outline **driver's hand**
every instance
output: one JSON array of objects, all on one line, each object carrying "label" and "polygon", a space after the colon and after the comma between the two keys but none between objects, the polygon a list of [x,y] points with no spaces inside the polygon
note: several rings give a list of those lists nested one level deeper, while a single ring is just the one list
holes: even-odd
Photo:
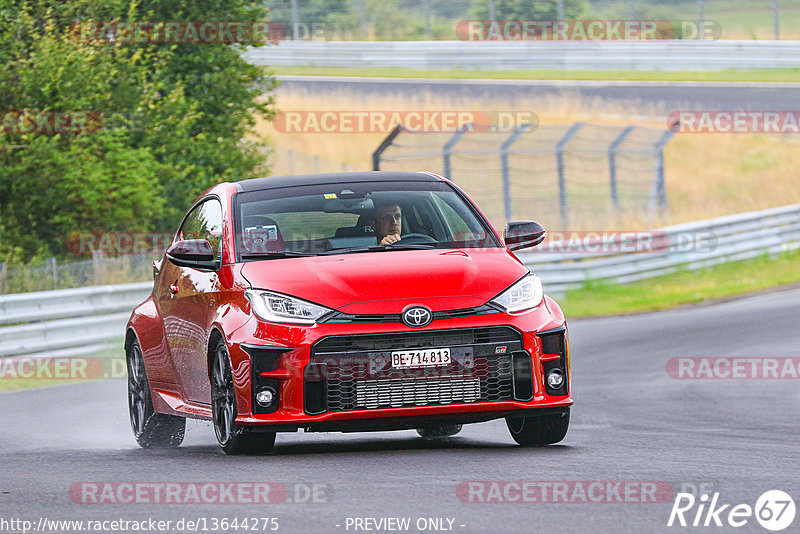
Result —
[{"label": "driver's hand", "polygon": [[390,245],[397,242],[401,239],[399,235],[395,234],[385,236],[380,243],[380,245]]}]

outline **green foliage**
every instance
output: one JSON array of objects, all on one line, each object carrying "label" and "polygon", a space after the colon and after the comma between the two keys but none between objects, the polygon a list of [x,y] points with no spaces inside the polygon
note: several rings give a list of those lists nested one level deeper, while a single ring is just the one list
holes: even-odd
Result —
[{"label": "green foliage", "polygon": [[[139,43],[83,39],[74,24],[79,21],[266,21],[266,11],[258,5],[241,0],[198,2],[166,0],[118,0],[24,1],[0,0],[0,58],[5,66],[0,73],[0,110],[5,120],[0,131],[0,261],[65,253],[68,234],[78,231],[173,231],[186,209],[202,191],[221,181],[242,179],[265,174],[261,142],[247,139],[257,116],[272,118],[273,100],[261,96],[274,86],[274,79],[240,58],[241,44]],[[88,114],[87,127],[49,132],[16,130],[8,112],[41,116],[49,112]]]},{"label": "green foliage", "polygon": [[[495,17],[499,20],[558,20],[558,0],[543,0],[534,2],[529,0],[495,0]],[[576,19],[581,18],[590,6],[586,0],[564,0],[564,19]],[[484,0],[474,0],[472,14],[474,18],[483,20],[488,18],[488,2]]]},{"label": "green foliage", "polygon": [[161,166],[147,148],[134,148],[126,145],[126,131],[102,130],[79,137],[63,148],[61,139],[57,136],[32,135],[26,142],[26,147],[4,171],[4,189],[8,195],[4,205],[4,237],[22,249],[23,257],[30,257],[39,251],[40,243],[47,243],[50,254],[62,254],[66,252],[66,237],[75,232],[99,229],[106,231],[145,231],[149,229],[148,222],[157,217],[163,205],[163,198],[159,195],[157,174]]}]

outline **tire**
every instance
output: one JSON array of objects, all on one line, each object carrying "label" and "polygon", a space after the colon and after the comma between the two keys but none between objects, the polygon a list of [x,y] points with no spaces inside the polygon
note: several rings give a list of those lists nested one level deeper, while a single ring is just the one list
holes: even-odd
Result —
[{"label": "tire", "polygon": [[461,431],[462,425],[458,424],[451,425],[428,427],[420,428],[416,429],[417,433],[424,439],[431,440],[444,438],[456,435]]},{"label": "tire", "polygon": [[150,386],[147,377],[142,354],[138,341],[134,341],[127,347],[126,356],[128,375],[128,403],[130,420],[136,441],[143,448],[174,448],[179,446],[184,439],[186,419],[182,417],[157,413],[154,411]]},{"label": "tire", "polygon": [[507,417],[506,422],[512,437],[520,446],[543,446],[557,443],[563,440],[567,433],[569,425],[570,412],[568,408],[564,413],[539,416],[517,417]]},{"label": "tire", "polygon": [[235,422],[237,412],[236,393],[227,346],[223,340],[219,340],[212,357],[211,374],[212,414],[213,424],[218,443],[224,452],[229,455],[252,455],[265,454],[271,451],[274,445],[276,437],[276,432],[254,432],[240,425]]}]

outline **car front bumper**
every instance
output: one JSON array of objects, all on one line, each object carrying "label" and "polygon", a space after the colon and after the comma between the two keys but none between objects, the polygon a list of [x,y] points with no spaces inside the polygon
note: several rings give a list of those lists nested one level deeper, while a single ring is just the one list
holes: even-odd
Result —
[{"label": "car front bumper", "polygon": [[[498,313],[434,321],[425,328],[415,329],[399,323],[323,323],[310,326],[277,325],[252,319],[228,338],[235,385],[237,390],[238,424],[278,431],[334,431],[392,430],[430,425],[478,422],[513,415],[537,415],[568,410],[572,403],[568,334],[562,313],[554,301],[546,297],[544,303],[536,308],[516,314]],[[424,368],[398,371],[392,369],[388,356],[393,351],[412,347],[451,347],[453,362],[446,368]],[[564,367],[566,385],[555,393],[545,385],[545,371],[554,366]],[[263,408],[254,401],[255,392],[267,388],[277,395],[272,405]]]}]

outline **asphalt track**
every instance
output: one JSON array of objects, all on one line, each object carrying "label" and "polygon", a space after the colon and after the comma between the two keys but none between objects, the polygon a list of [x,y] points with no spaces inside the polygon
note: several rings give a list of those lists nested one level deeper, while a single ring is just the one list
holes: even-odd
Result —
[{"label": "asphalt track", "polygon": [[[455,492],[461,481],[653,481],[670,483],[676,491],[691,484],[719,491],[721,502],[753,504],[765,490],[780,489],[800,499],[800,391],[797,380],[677,380],[666,375],[665,362],[676,356],[714,357],[799,356],[800,290],[796,289],[717,304],[637,316],[572,321],[571,328],[575,404],[571,429],[561,445],[538,449],[515,447],[502,420],[469,426],[459,435],[442,442],[424,442],[412,431],[366,434],[279,434],[274,454],[263,457],[226,457],[216,446],[210,424],[190,421],[184,446],[174,450],[141,450],[134,443],[127,419],[124,381],[120,379],[0,394],[0,519],[147,519],[278,517],[280,533],[346,533],[347,518],[411,517],[411,533],[418,518],[438,517],[453,518],[453,532],[476,533],[733,531],[729,528],[667,528],[672,499],[656,503],[471,503],[460,500]],[[67,493],[75,482],[160,482],[245,481],[328,485],[328,495],[317,503],[169,505],[135,504],[75,504]],[[736,532],[767,532],[753,520]],[[800,516],[786,532],[798,532]]]},{"label": "asphalt track", "polygon": [[489,98],[496,102],[508,101],[512,105],[516,100],[560,94],[577,95],[588,101],[623,102],[628,109],[662,107],[667,112],[682,110],[727,110],[796,111],[800,100],[800,83],[702,82],[575,81],[523,80],[473,80],[312,76],[277,76],[282,83],[276,91],[277,95],[301,92],[324,95],[340,91],[356,95],[400,94],[405,96],[426,95],[481,99]]}]

